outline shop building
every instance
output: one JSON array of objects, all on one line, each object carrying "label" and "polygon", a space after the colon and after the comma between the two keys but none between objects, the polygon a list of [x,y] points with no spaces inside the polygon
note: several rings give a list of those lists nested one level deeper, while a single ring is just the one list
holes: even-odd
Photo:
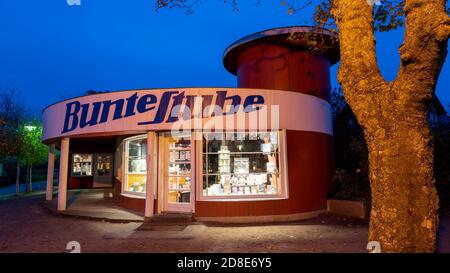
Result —
[{"label": "shop building", "polygon": [[[250,35],[232,44],[225,52],[223,60],[226,69],[238,78],[238,88],[181,88],[132,90],[97,94],[74,98],[48,106],[43,113],[43,142],[50,146],[48,176],[53,178],[55,149],[61,150],[58,191],[58,210],[63,211],[67,206],[67,189],[114,188],[118,190],[121,205],[129,209],[144,212],[146,217],[164,213],[191,213],[195,219],[206,221],[265,221],[292,220],[316,216],[326,208],[326,191],[331,179],[333,165],[332,148],[333,143],[330,98],[330,67],[339,60],[337,35],[327,30],[308,27],[290,27],[273,29]],[[53,186],[49,178],[47,189],[47,201],[52,199]]]}]

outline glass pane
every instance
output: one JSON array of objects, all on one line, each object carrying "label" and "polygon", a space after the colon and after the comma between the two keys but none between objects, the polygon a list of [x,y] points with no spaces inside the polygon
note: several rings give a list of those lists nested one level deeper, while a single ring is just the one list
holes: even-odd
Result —
[{"label": "glass pane", "polygon": [[73,155],[72,174],[74,176],[91,176],[92,174],[92,158],[93,158],[92,154],[75,154]]},{"label": "glass pane", "polygon": [[206,154],[208,155],[204,155],[205,162],[204,165],[205,170],[207,167],[207,173],[205,173],[203,174],[219,173],[219,165],[218,161],[219,157],[217,154]]},{"label": "glass pane", "polygon": [[168,200],[169,203],[190,203],[190,192],[188,191],[169,191]]},{"label": "glass pane", "polygon": [[177,148],[173,147],[175,148],[171,148],[169,154],[169,161],[172,162],[190,162],[191,158],[191,151],[186,148]]},{"label": "glass pane", "polygon": [[170,177],[168,178],[168,182],[169,190],[190,190],[191,183],[191,179],[188,175],[187,177]]},{"label": "glass pane", "polygon": [[206,194],[208,196],[223,195],[223,186],[222,188],[219,184],[220,179],[219,176],[215,175],[204,176],[207,178],[207,183],[204,184],[204,191]]},{"label": "glass pane", "polygon": [[125,187],[125,191],[141,193],[146,193],[146,188],[147,156],[147,138],[143,138],[135,139],[126,141],[127,153],[127,173],[126,177],[127,181]]},{"label": "glass pane", "polygon": [[280,183],[278,174],[231,174],[227,175],[222,175],[208,176],[208,187],[204,188],[204,193],[208,196],[216,196],[239,195],[251,195],[274,194],[280,193],[279,192]]},{"label": "glass pane", "polygon": [[278,132],[261,132],[255,133],[251,132],[243,133],[241,132],[232,134],[228,133],[226,135],[212,134],[208,133],[204,135],[203,158],[203,195],[210,196],[245,195],[252,195],[275,194],[280,193],[278,142]]},{"label": "glass pane", "polygon": [[167,179],[168,191],[168,203],[190,203],[191,173],[191,144],[190,135],[181,135],[179,136],[171,136],[168,147],[168,175]]},{"label": "glass pane", "polygon": [[204,138],[203,153],[218,153],[225,146],[231,153],[248,152],[259,152],[263,153],[278,152],[278,132],[262,132],[258,133],[226,133],[221,134],[217,133],[205,133]]},{"label": "glass pane", "polygon": [[144,139],[140,139],[128,141],[128,156],[133,157],[145,157],[147,153],[147,140],[146,138]]},{"label": "glass pane", "polygon": [[146,174],[128,174],[127,176],[127,180],[126,191],[134,192],[145,193],[146,191]]},{"label": "glass pane", "polygon": [[146,171],[146,159],[144,158],[134,157],[128,159],[128,173],[145,173]]},{"label": "glass pane", "polygon": [[190,175],[191,167],[191,163],[184,163],[180,164],[169,164],[169,175],[173,175],[177,176],[184,175],[182,176]]},{"label": "glass pane", "polygon": [[207,182],[208,176],[204,175],[203,174],[202,181],[202,190],[203,196],[207,196],[208,180]]},{"label": "glass pane", "polygon": [[258,153],[256,154],[233,154],[226,156],[222,154],[206,154],[203,159],[204,165],[204,170],[206,170],[206,162],[208,165],[208,174],[225,174],[234,173],[238,174],[259,173],[278,173],[278,154],[273,153],[269,154],[262,154]]},{"label": "glass pane", "polygon": [[109,176],[110,172],[111,164],[111,157],[109,156],[98,156],[97,159],[97,176]]}]

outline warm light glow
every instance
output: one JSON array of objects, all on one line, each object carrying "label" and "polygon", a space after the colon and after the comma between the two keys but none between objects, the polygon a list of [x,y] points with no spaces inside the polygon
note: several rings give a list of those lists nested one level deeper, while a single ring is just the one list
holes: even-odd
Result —
[{"label": "warm light glow", "polygon": [[36,129],[36,126],[28,125],[26,125],[25,128],[27,131],[31,131]]}]

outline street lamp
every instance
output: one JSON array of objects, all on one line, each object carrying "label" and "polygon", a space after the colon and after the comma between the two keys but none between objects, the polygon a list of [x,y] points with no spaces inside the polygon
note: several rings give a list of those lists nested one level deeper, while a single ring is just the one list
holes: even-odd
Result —
[{"label": "street lamp", "polygon": [[25,126],[24,126],[27,131],[32,131],[36,129],[36,126],[31,125],[27,125]]},{"label": "street lamp", "polygon": [[[20,184],[19,186],[20,180],[20,165],[19,158],[17,158],[17,164],[16,183],[16,195],[18,195],[20,191]],[[27,192],[32,190],[31,179],[31,166],[30,166],[28,171],[30,172],[26,175],[29,179],[27,186]],[[30,124],[32,125],[24,125],[24,129],[28,132],[32,132],[32,131],[36,130],[37,126]]]}]

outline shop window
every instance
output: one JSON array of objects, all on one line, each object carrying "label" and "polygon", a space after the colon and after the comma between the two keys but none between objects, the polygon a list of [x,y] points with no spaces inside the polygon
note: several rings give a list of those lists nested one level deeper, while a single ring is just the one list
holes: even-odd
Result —
[{"label": "shop window", "polygon": [[72,161],[72,176],[92,176],[93,155],[91,154],[73,154]]},{"label": "shop window", "polygon": [[125,160],[126,164],[125,171],[125,175],[124,192],[131,193],[142,194],[146,192],[146,174],[147,168],[146,164],[147,148],[147,140],[146,136],[139,136],[125,140]]},{"label": "shop window", "polygon": [[286,188],[285,175],[279,170],[284,170],[283,161],[283,148],[284,141],[282,137],[283,133],[275,131],[276,132],[260,132],[254,133],[250,132],[240,133],[204,133],[202,147],[202,186],[201,197],[208,198],[226,197],[231,198],[264,198],[285,197],[286,193]]},{"label": "shop window", "polygon": [[110,175],[111,167],[111,156],[109,155],[98,155],[96,161],[96,175],[99,176],[108,176]]}]

